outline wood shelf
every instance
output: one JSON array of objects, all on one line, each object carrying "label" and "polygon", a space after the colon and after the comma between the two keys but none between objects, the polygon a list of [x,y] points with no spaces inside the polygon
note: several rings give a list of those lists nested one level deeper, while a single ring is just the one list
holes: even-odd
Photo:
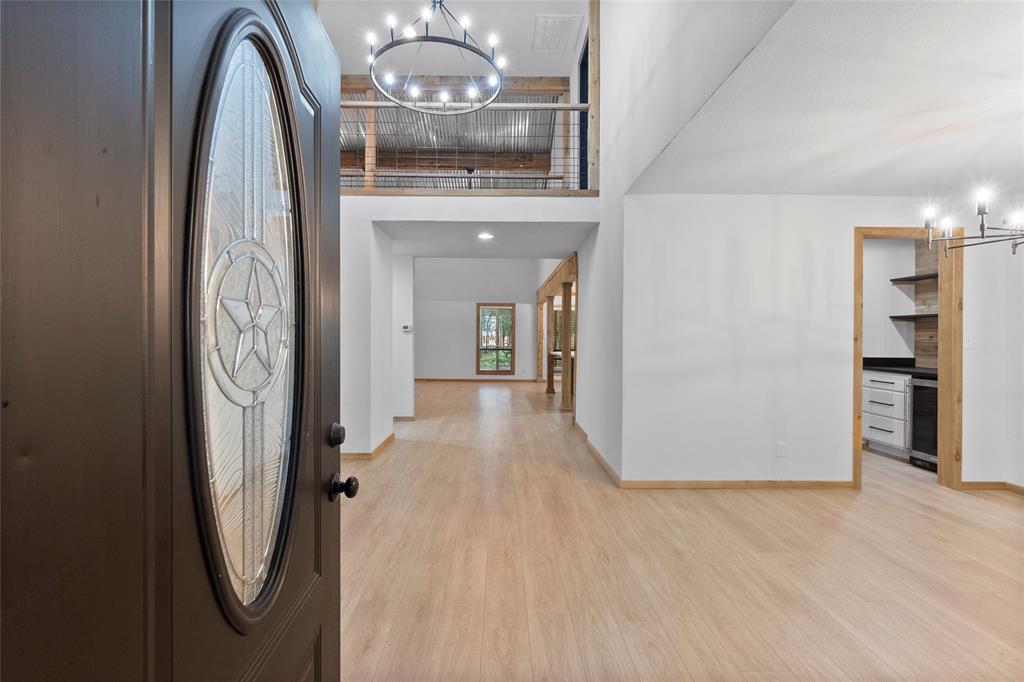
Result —
[{"label": "wood shelf", "polygon": [[890,315],[890,319],[896,321],[914,321],[934,319],[938,320],[938,313],[915,313],[917,314]]},{"label": "wood shelf", "polygon": [[894,284],[900,284],[915,283],[920,281],[933,280],[938,280],[938,275],[937,271],[932,273],[916,274],[915,275],[893,278],[889,281]]}]

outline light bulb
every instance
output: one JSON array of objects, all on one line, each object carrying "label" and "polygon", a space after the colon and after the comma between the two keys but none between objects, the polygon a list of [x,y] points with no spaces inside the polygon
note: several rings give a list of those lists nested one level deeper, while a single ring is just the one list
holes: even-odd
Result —
[{"label": "light bulb", "polygon": [[365,38],[367,43],[371,45],[375,44],[377,40],[376,34],[372,32],[367,32]]},{"label": "light bulb", "polygon": [[446,103],[450,100],[450,96],[447,90],[442,90],[439,94],[439,98],[441,102]]},{"label": "light bulb", "polygon": [[479,92],[476,88],[472,86],[466,89],[466,94],[469,99],[475,99],[479,96]]},{"label": "light bulb", "polygon": [[1024,227],[1024,211],[1018,211],[1011,215],[1010,220],[1011,225],[1015,228],[1020,228]]},{"label": "light bulb", "polygon": [[953,228],[953,220],[949,217],[944,217],[941,222],[941,228],[943,235],[947,237],[951,236]]},{"label": "light bulb", "polygon": [[471,24],[470,17],[464,15],[460,20],[461,27],[465,30],[469,30]]},{"label": "light bulb", "polygon": [[493,48],[497,46],[499,42],[498,36],[492,32],[488,37],[488,45]]},{"label": "light bulb", "polygon": [[493,88],[497,87],[499,81],[497,76],[493,74],[489,76],[488,81],[489,86]]},{"label": "light bulb", "polygon": [[395,16],[389,14],[386,19],[386,22],[390,29],[394,29],[396,27],[397,21]]},{"label": "light bulb", "polygon": [[925,229],[933,229],[935,226],[935,220],[937,212],[934,206],[928,205],[923,211]]},{"label": "light bulb", "polygon": [[433,8],[430,6],[423,8],[421,15],[425,22],[429,22],[432,16],[433,12]]},{"label": "light bulb", "polygon": [[494,238],[494,235],[490,233],[486,232],[483,232],[478,234],[478,239],[485,241],[490,240]]},{"label": "light bulb", "polygon": [[385,83],[389,86],[395,84],[395,78],[394,74],[389,72],[385,74],[384,79]]},{"label": "light bulb", "polygon": [[403,36],[406,38],[411,38],[416,36],[416,31],[411,25],[407,25],[403,30]]},{"label": "light bulb", "polygon": [[498,68],[502,70],[507,66],[507,59],[503,56],[499,56],[495,62]]},{"label": "light bulb", "polygon": [[417,98],[420,96],[421,92],[419,87],[415,85],[411,85],[409,88],[408,93],[411,98]]},{"label": "light bulb", "polygon": [[367,56],[367,63],[369,64],[373,64],[375,60],[374,56],[371,54]]},{"label": "light bulb", "polygon": [[979,203],[983,203],[988,202],[991,198],[991,193],[988,188],[982,187],[977,190],[976,195],[976,201]]}]

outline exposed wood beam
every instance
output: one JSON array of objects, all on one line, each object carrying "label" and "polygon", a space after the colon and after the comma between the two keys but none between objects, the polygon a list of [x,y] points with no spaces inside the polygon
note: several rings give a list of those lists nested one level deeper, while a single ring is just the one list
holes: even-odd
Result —
[{"label": "exposed wood beam", "polygon": [[[376,170],[420,170],[443,171],[463,170],[473,168],[479,171],[516,171],[547,172],[551,165],[551,153],[520,153],[456,152],[447,153],[437,156],[432,154],[420,155],[415,152],[396,152],[376,149]],[[364,150],[341,151],[341,167],[348,169],[365,167],[366,155]]]},{"label": "exposed wood beam", "polygon": [[575,282],[578,275],[578,257],[575,251],[572,255],[562,261],[551,273],[537,290],[537,300],[538,304],[551,297],[562,295],[562,284],[567,283]]}]

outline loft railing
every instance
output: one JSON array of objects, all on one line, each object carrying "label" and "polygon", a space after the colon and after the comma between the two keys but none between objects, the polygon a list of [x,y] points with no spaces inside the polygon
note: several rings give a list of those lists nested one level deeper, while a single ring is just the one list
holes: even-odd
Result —
[{"label": "loft railing", "polygon": [[[523,79],[484,110],[456,116],[435,116],[412,111],[391,102],[375,101],[373,91],[356,88],[343,89],[341,107],[341,158],[340,183],[342,194],[439,194],[443,195],[492,194],[593,196],[597,188],[592,186],[587,124],[589,105],[567,102],[568,95],[553,88],[529,90],[525,86],[537,81],[562,81],[566,79]],[[430,93],[423,93],[428,106],[459,106],[430,101]]]}]

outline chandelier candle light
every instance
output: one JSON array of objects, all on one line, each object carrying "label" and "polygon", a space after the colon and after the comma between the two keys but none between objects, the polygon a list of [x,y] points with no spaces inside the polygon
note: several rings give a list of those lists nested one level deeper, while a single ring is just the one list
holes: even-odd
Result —
[{"label": "chandelier candle light", "polygon": [[[389,41],[377,47],[377,34],[367,32],[369,75],[374,88],[386,99],[408,109],[431,115],[456,115],[478,111],[495,101],[501,90],[507,59],[495,53],[499,41],[496,34],[489,34],[486,48],[482,47],[470,32],[470,18],[466,15],[457,20],[442,0],[431,0],[421,13],[397,34],[398,21],[393,14],[386,17]],[[422,54],[425,47],[429,49],[441,48],[453,55],[457,54],[465,72],[463,76],[429,76],[417,72],[417,63],[429,60],[429,55]],[[402,53],[412,56],[406,68],[396,64]]]},{"label": "chandelier candle light", "polygon": [[[972,246],[1009,242],[1012,254],[1016,254],[1019,246],[1024,245],[1024,210],[1015,212],[1008,220],[1003,219],[1003,226],[998,227],[987,225],[986,217],[989,213],[990,192],[983,188],[978,191],[976,197],[976,212],[980,219],[979,235],[952,236],[952,218],[944,218],[939,226],[939,236],[932,235],[936,230],[936,209],[930,206],[925,209],[924,214],[925,221],[924,225],[928,232],[928,245],[930,250],[933,242],[942,242],[945,250],[966,248]],[[949,242],[958,242],[951,246]]]}]

